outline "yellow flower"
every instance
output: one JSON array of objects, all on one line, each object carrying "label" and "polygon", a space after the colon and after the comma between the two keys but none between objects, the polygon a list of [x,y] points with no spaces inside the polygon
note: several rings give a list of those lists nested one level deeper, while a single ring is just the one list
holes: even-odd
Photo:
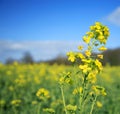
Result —
[{"label": "yellow flower", "polygon": [[108,37],[110,34],[109,29],[106,25],[103,30],[104,31],[104,35]]},{"label": "yellow flower", "polygon": [[75,53],[71,52],[69,52],[67,53],[68,59],[69,61],[74,62],[76,58],[75,57]]},{"label": "yellow flower", "polygon": [[110,35],[109,31],[105,31],[104,34],[105,36],[109,36]]},{"label": "yellow flower", "polygon": [[66,106],[66,108],[67,110],[72,112],[77,110],[77,106],[76,105],[74,106],[70,104]]},{"label": "yellow flower", "polygon": [[108,94],[105,92],[105,88],[102,87],[97,85],[95,86],[94,84],[92,87],[92,91],[93,90],[95,94],[100,95],[106,96]]},{"label": "yellow flower", "polygon": [[97,30],[100,30],[101,28],[101,26],[99,25],[97,25],[95,26]]},{"label": "yellow flower", "polygon": [[81,93],[83,92],[83,88],[81,86],[79,89],[80,94]]},{"label": "yellow flower", "polygon": [[83,92],[83,88],[82,87],[77,87],[79,88],[75,88],[73,91],[74,96],[75,95],[79,93],[82,93]]},{"label": "yellow flower", "polygon": [[98,70],[102,70],[102,64],[97,58],[95,61],[96,66],[100,69]]},{"label": "yellow flower", "polygon": [[46,98],[49,98],[50,97],[49,92],[49,91],[43,88],[41,88],[37,91],[36,96],[42,100]]},{"label": "yellow flower", "polygon": [[78,49],[81,50],[83,49],[83,46],[78,46]]},{"label": "yellow flower", "polygon": [[54,114],[55,112],[55,110],[51,108],[44,108],[43,111],[46,112],[51,113],[49,114]]},{"label": "yellow flower", "polygon": [[104,42],[105,38],[103,35],[99,35],[98,38],[98,39],[100,42]]},{"label": "yellow flower", "polygon": [[13,106],[19,106],[21,104],[21,100],[17,99],[16,100],[12,100],[11,103]]},{"label": "yellow flower", "polygon": [[98,87],[94,85],[93,84],[92,89],[95,93],[95,94],[99,95],[100,93],[99,89],[96,88]]},{"label": "yellow flower", "polygon": [[64,77],[62,77],[59,79],[59,83],[62,84],[64,83]]},{"label": "yellow flower", "polygon": [[74,57],[76,56],[73,55],[69,56],[68,60],[72,62],[74,62],[76,58]]},{"label": "yellow flower", "polygon": [[90,37],[84,36],[83,39],[84,42],[88,44],[90,41]]},{"label": "yellow flower", "polygon": [[101,59],[103,59],[103,55],[102,54],[98,54],[97,57]]},{"label": "yellow flower", "polygon": [[90,26],[90,30],[93,31],[91,30],[95,30],[95,26]]},{"label": "yellow flower", "polygon": [[86,50],[85,53],[86,56],[90,57],[91,53],[89,50]]},{"label": "yellow flower", "polygon": [[105,96],[108,94],[106,93],[104,88],[101,92],[102,95]]},{"label": "yellow flower", "polygon": [[87,32],[86,35],[87,33],[88,37],[93,38],[94,37],[94,33],[92,32]]},{"label": "yellow flower", "polygon": [[85,57],[82,53],[78,53],[77,55],[80,59],[84,59]]},{"label": "yellow flower", "polygon": [[91,83],[95,83],[96,81],[96,74],[98,73],[94,72],[90,72],[88,75],[87,80]]},{"label": "yellow flower", "polygon": [[84,72],[82,73],[86,73],[91,70],[90,66],[89,68],[88,65],[79,65],[79,68]]},{"label": "yellow flower", "polygon": [[73,91],[73,93],[74,95],[78,94],[78,89],[76,87]]},{"label": "yellow flower", "polygon": [[101,48],[98,48],[99,51],[103,51],[107,50],[107,48],[103,46],[99,47]]},{"label": "yellow flower", "polygon": [[102,107],[102,103],[99,101],[96,102],[97,107],[101,108]]}]

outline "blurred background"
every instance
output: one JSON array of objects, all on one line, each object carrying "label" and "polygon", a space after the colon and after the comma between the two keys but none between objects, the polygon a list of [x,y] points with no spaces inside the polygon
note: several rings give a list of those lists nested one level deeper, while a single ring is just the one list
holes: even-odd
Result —
[{"label": "blurred background", "polygon": [[110,28],[110,36],[106,46],[108,49],[104,54],[104,63],[108,63],[111,65],[120,65],[120,0],[64,0],[0,0],[0,62],[5,63],[11,63],[16,60],[16,61],[29,63],[38,62],[43,62],[41,61],[53,63],[55,62],[68,64],[66,62],[66,52],[71,51],[77,51],[77,47],[80,45],[84,45],[82,41],[83,35],[89,30],[89,26],[93,24],[97,21],[99,21]]}]

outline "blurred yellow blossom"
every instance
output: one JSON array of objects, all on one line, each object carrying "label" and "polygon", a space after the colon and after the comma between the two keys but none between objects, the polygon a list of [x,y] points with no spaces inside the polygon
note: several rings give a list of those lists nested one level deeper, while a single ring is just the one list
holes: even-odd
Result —
[{"label": "blurred yellow blossom", "polygon": [[21,100],[19,99],[15,99],[17,100],[12,100],[11,103],[11,105],[16,106],[20,106],[21,102]]},{"label": "blurred yellow blossom", "polygon": [[39,99],[43,100],[47,98],[51,98],[50,97],[49,91],[43,88],[41,88],[37,91],[36,95]]},{"label": "blurred yellow blossom", "polygon": [[107,50],[107,48],[103,46],[99,47],[101,48],[98,48],[99,51],[103,51]]},{"label": "blurred yellow blossom", "polygon": [[99,101],[96,102],[97,107],[101,108],[102,107],[102,103]]}]

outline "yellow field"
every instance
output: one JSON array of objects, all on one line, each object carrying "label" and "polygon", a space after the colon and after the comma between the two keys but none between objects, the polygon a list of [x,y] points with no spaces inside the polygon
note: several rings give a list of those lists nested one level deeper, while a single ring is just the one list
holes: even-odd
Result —
[{"label": "yellow field", "polygon": [[[58,82],[58,78],[61,72],[66,71],[72,71],[73,73],[73,69],[71,66],[57,65],[55,64],[51,66],[46,64],[35,64],[31,65],[23,64],[17,64],[16,62],[12,65],[4,65],[0,64],[0,114],[46,114],[51,113],[60,114],[64,114],[63,104],[60,89]],[[99,104],[99,102],[98,102],[98,106],[99,107],[95,106],[94,114],[120,114],[120,108],[119,110],[120,104],[120,67],[112,67],[106,66],[101,74],[97,77],[98,79],[98,83],[106,88],[107,94],[107,96],[99,99],[102,103],[102,105]],[[76,102],[75,97],[74,99],[72,95],[73,87],[67,86],[65,92],[66,96],[66,104],[75,104]],[[40,100],[36,95],[39,89],[41,89],[42,88],[46,93],[46,97],[49,97],[45,99],[44,100],[44,101]]]}]

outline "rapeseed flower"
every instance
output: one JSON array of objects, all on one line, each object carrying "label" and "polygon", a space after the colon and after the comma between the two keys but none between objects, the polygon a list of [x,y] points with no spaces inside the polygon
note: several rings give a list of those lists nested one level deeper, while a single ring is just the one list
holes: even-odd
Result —
[{"label": "rapeseed flower", "polygon": [[96,104],[98,108],[101,108],[103,106],[101,102],[99,101],[97,101]]},{"label": "rapeseed flower", "polygon": [[22,101],[19,99],[15,99],[17,100],[12,100],[11,103],[11,105],[16,106],[20,106],[20,105]]},{"label": "rapeseed flower", "polygon": [[86,36],[83,36],[83,41],[88,44],[89,43],[91,38]]},{"label": "rapeseed flower", "polygon": [[83,49],[83,46],[78,46],[78,49],[81,50]]},{"label": "rapeseed flower", "polygon": [[66,109],[71,112],[75,112],[77,110],[77,106],[75,104],[75,106],[70,104],[66,106]]},{"label": "rapeseed flower", "polygon": [[91,83],[95,83],[97,79],[96,78],[96,73],[94,72],[90,72],[88,75],[87,80]]},{"label": "rapeseed flower", "polygon": [[50,94],[49,91],[43,88],[41,88],[37,91],[36,95],[39,99],[43,100],[47,98],[47,99],[50,98]]},{"label": "rapeseed flower", "polygon": [[97,66],[99,70],[102,70],[103,69],[102,64],[97,58],[95,61],[95,65]]},{"label": "rapeseed flower", "polygon": [[98,54],[97,57],[101,59],[103,59],[103,55],[102,54]]},{"label": "rapeseed flower", "polygon": [[87,33],[88,37],[93,38],[94,37],[94,33],[92,32],[87,32],[86,35]]},{"label": "rapeseed flower", "polygon": [[85,53],[86,56],[89,57],[91,56],[91,52],[88,50],[86,50]]},{"label": "rapeseed flower", "polygon": [[82,53],[78,53],[77,56],[77,57],[81,59],[85,59],[85,57]]},{"label": "rapeseed flower", "polygon": [[81,94],[83,92],[83,88],[81,87],[77,87],[79,88],[75,88],[72,93],[73,94],[75,95],[79,93]]},{"label": "rapeseed flower", "polygon": [[103,51],[107,50],[107,48],[103,46],[99,47],[101,48],[98,48],[99,51]]},{"label": "rapeseed flower", "polygon": [[43,111],[46,112],[51,113],[49,114],[54,114],[55,112],[55,110],[51,108],[44,108]]},{"label": "rapeseed flower", "polygon": [[76,58],[75,55],[76,54],[72,52],[68,52],[67,54],[68,58],[69,61],[74,62]]},{"label": "rapeseed flower", "polygon": [[84,72],[82,73],[86,73],[90,71],[91,69],[87,64],[85,65],[79,65],[79,68]]}]

